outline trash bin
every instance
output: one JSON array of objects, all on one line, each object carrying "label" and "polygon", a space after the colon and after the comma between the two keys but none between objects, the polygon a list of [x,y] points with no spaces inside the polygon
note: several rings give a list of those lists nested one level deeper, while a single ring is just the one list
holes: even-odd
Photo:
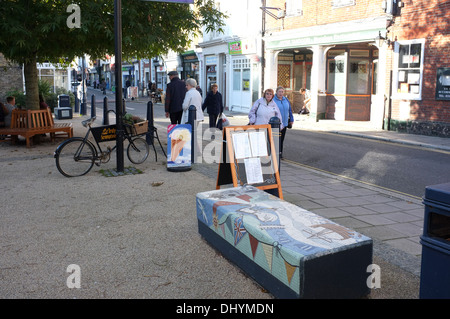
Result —
[{"label": "trash bin", "polygon": [[420,298],[427,299],[446,299],[450,298],[450,183],[428,186],[425,188],[425,196],[423,202],[425,206],[423,235],[421,236],[422,254],[421,274],[420,283]]},{"label": "trash bin", "polygon": [[69,95],[61,94],[63,95],[58,95],[58,107],[54,109],[55,118],[60,119],[72,119],[73,115],[72,108],[70,104],[70,97]]}]

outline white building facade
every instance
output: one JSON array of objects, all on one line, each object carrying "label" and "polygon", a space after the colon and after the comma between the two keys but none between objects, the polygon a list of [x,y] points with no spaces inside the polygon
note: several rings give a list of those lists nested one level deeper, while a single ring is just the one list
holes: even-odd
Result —
[{"label": "white building facade", "polygon": [[213,83],[217,83],[224,100],[224,105],[228,110],[240,112],[248,112],[253,104],[261,95],[261,73],[262,51],[261,40],[262,12],[260,8],[261,4],[260,0],[243,0],[237,7],[235,2],[230,1],[216,2],[217,8],[229,16],[224,27],[224,33],[215,32],[205,33],[203,39],[198,45],[197,54],[199,58],[199,83],[204,92],[204,97]]}]

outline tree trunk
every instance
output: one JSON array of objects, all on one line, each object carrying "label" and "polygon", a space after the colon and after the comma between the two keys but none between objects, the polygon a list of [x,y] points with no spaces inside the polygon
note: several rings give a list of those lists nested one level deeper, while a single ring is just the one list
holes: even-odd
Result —
[{"label": "tree trunk", "polygon": [[40,109],[39,100],[38,77],[37,60],[35,56],[32,59],[24,64],[24,71],[26,94],[26,108],[31,110],[35,109],[36,110]]}]

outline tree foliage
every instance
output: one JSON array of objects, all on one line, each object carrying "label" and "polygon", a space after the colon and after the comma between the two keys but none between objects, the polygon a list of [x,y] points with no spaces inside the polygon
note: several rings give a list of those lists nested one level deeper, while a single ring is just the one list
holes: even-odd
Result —
[{"label": "tree foliage", "polygon": [[[7,59],[24,64],[27,90],[37,84],[37,80],[26,78],[31,76],[35,77],[34,70],[26,70],[39,62],[54,62],[71,61],[77,56],[87,54],[94,58],[102,58],[105,54],[114,55],[114,0],[0,0],[0,50]],[[123,59],[149,57],[163,55],[170,51],[181,52],[187,47],[194,36],[200,34],[204,26],[208,32],[214,29],[222,30],[224,14],[215,9],[213,0],[196,0],[194,5],[136,0],[122,0],[122,39]],[[81,28],[68,28],[67,21],[72,12],[66,10],[70,4],[77,4],[80,9]]]}]

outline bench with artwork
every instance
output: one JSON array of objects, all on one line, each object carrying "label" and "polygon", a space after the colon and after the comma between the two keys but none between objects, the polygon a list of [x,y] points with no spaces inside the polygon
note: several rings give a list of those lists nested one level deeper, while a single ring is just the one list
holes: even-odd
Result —
[{"label": "bench with artwork", "polygon": [[55,123],[49,108],[43,110],[24,110],[14,109],[12,112],[10,128],[0,128],[0,135],[6,136],[10,136],[11,142],[13,144],[18,140],[18,136],[21,136],[25,138],[27,147],[31,147],[33,136],[49,133],[52,141],[58,136],[62,134],[68,138],[73,137],[73,128],[72,123]]},{"label": "bench with artwork", "polygon": [[367,284],[367,279],[370,275],[367,270],[372,261],[372,240],[361,234],[276,197],[255,187],[245,185],[243,186],[205,192],[197,194],[197,215],[199,232],[205,240],[277,298],[358,298],[366,296],[370,291]]}]

